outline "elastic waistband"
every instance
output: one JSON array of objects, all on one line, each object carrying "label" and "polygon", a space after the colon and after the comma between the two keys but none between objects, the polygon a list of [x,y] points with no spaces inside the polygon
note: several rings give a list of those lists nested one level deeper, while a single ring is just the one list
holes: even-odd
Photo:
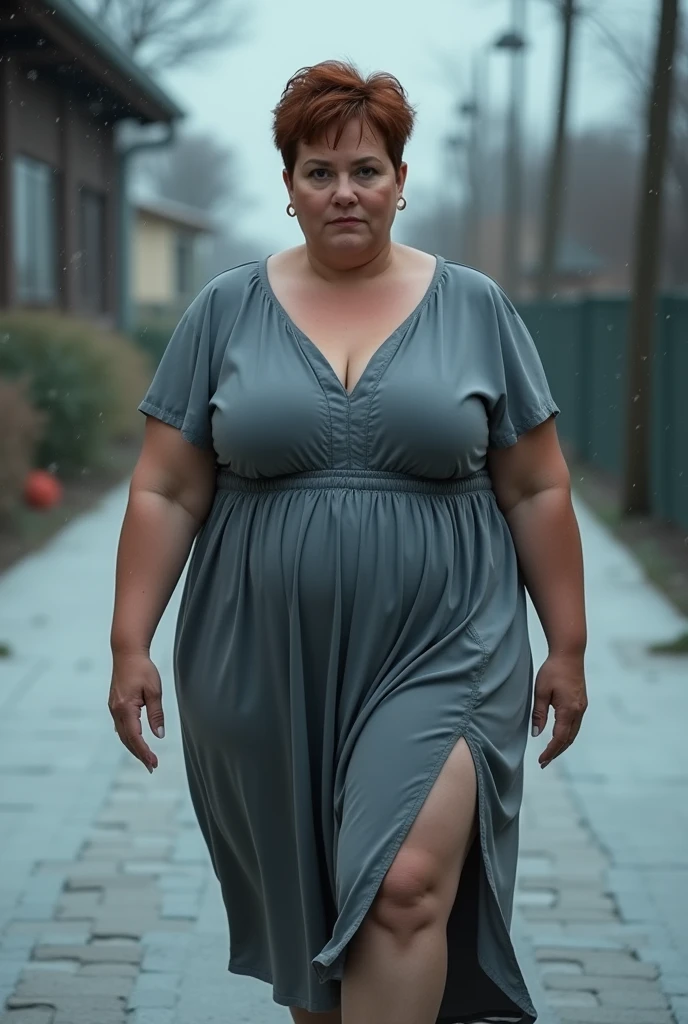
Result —
[{"label": "elastic waistband", "polygon": [[450,480],[427,479],[407,474],[366,470],[341,469],[304,472],[275,477],[255,479],[240,476],[223,467],[217,474],[217,489],[253,493],[305,489],[344,489],[378,491],[390,491],[442,495],[460,495],[493,489],[489,474],[485,469],[462,479]]}]

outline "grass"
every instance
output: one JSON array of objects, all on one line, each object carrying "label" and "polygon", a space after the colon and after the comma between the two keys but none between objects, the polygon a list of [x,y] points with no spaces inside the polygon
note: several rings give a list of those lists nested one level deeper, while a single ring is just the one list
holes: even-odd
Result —
[{"label": "grass", "polygon": [[[579,462],[569,456],[568,460],[574,489],[598,518],[622,544],[627,547],[636,559],[650,582],[667,597],[681,614],[688,617],[688,539],[685,528],[648,517],[625,517],[621,514],[618,484],[608,475]],[[652,653],[676,656],[688,656],[688,632],[670,641],[654,645],[649,649]]]},{"label": "grass", "polygon": [[658,654],[676,656],[688,656],[688,631],[678,636],[674,641],[651,645],[650,649],[651,653]]}]

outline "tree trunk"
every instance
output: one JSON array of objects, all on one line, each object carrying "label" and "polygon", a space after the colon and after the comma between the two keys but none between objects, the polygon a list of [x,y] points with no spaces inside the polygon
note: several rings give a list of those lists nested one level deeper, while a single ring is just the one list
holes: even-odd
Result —
[{"label": "tree trunk", "polygon": [[623,514],[649,513],[650,508],[650,435],[653,329],[660,259],[662,200],[669,139],[673,70],[678,28],[678,0],[662,0],[661,15],[648,116],[648,136],[642,180],[635,245],[634,282],[629,326],[628,383],[626,402],[626,457],[623,487]]},{"label": "tree trunk", "polygon": [[556,125],[547,185],[543,223],[541,256],[538,289],[541,298],[550,299],[554,285],[560,237],[560,227],[563,201],[566,158],[567,127],[570,87],[571,58],[574,27],[574,0],[563,0],[562,11],[563,27],[559,98],[556,119]]}]

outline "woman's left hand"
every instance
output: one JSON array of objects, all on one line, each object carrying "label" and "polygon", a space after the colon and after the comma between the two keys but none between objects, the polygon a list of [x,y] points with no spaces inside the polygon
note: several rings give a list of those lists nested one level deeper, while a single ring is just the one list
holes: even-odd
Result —
[{"label": "woman's left hand", "polygon": [[538,673],[535,686],[535,697],[532,717],[533,735],[540,735],[546,727],[550,704],[554,710],[555,719],[552,739],[539,758],[540,767],[545,768],[571,745],[579,732],[583,717],[588,706],[583,655],[570,656],[558,654],[549,656]]}]

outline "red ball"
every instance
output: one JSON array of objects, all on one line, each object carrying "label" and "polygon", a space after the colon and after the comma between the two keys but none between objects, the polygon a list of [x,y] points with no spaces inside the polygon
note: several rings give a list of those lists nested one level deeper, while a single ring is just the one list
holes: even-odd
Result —
[{"label": "red ball", "polygon": [[63,493],[62,484],[53,474],[45,470],[36,469],[31,471],[26,478],[24,488],[24,499],[27,505],[37,509],[48,509],[53,507],[61,501]]}]

